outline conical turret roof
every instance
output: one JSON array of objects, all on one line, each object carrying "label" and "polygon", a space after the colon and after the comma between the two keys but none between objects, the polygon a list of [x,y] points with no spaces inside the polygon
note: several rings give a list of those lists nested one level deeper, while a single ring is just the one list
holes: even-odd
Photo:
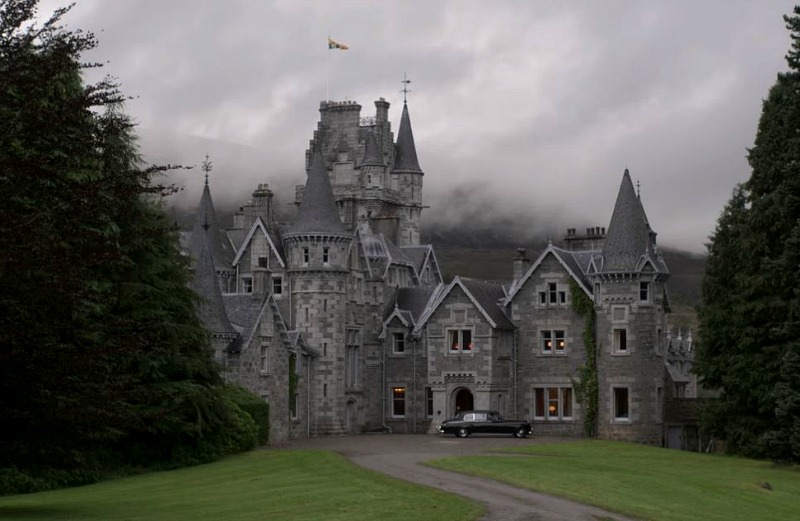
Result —
[{"label": "conical turret roof", "polygon": [[197,293],[201,300],[198,306],[198,315],[205,329],[213,335],[229,335],[234,339],[238,334],[229,321],[224,305],[220,288],[217,279],[215,267],[210,246],[210,235],[206,234],[204,238],[200,243],[200,248],[195,259],[195,270],[191,288]]},{"label": "conical turret roof", "polygon": [[399,171],[422,172],[418,162],[407,104],[404,104],[395,151],[395,159],[394,170]]},{"label": "conical turret roof", "polygon": [[628,169],[624,173],[604,244],[603,253],[604,258],[602,271],[635,271],[640,259],[646,254],[652,252],[654,246],[651,242],[651,231],[641,202],[636,193]]},{"label": "conical turret roof", "polygon": [[218,224],[213,203],[209,189],[208,180],[206,180],[198,210],[196,214],[189,247],[192,257],[197,260],[204,245],[208,247],[212,257],[215,268],[229,268],[234,255],[232,248],[227,240],[223,237]]},{"label": "conical turret roof", "polygon": [[370,132],[366,140],[365,154],[363,159],[362,166],[385,166],[383,156],[375,134],[374,132]]},{"label": "conical turret roof", "polygon": [[321,151],[316,151],[314,155],[302,199],[299,206],[297,219],[286,235],[306,233],[347,233],[340,217],[336,205],[333,191]]}]

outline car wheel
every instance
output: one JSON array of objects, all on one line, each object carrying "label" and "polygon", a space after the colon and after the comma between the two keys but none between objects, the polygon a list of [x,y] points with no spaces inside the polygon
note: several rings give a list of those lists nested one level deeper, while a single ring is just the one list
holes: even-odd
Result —
[{"label": "car wheel", "polygon": [[514,437],[519,438],[524,438],[527,436],[528,432],[526,428],[524,427],[519,427],[514,433]]},{"label": "car wheel", "polygon": [[469,434],[469,430],[468,429],[464,427],[460,427],[456,432],[456,436],[460,438],[465,438],[470,435]]}]

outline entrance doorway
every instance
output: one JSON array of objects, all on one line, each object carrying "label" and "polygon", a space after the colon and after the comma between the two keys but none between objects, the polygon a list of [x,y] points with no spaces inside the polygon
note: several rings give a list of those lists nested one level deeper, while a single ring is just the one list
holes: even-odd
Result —
[{"label": "entrance doorway", "polygon": [[472,410],[474,409],[474,400],[473,395],[470,390],[465,388],[461,388],[455,392],[455,412],[456,414],[461,411]]}]

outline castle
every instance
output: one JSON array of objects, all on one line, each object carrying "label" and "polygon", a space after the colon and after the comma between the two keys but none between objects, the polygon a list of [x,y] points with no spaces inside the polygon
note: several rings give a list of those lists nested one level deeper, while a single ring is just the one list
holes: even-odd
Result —
[{"label": "castle", "polygon": [[[354,102],[321,102],[321,117],[306,154],[307,183],[296,190],[297,216],[288,226],[275,221],[272,192],[262,183],[235,215],[231,227],[223,228],[216,217],[207,178],[187,249],[194,259],[194,289],[203,298],[198,311],[226,380],[248,387],[270,404],[271,440],[383,430],[410,433],[435,432],[436,425],[459,410],[493,409],[506,416],[530,419],[534,434],[583,435],[587,413],[596,418],[591,427],[597,437],[661,445],[670,437],[689,438],[685,415],[669,414],[680,400],[692,395],[691,337],[670,336],[666,315],[670,309],[664,282],[670,277],[643,206],[626,169],[608,228],[590,228],[583,234],[569,228],[561,247],[550,244],[533,260],[522,249],[513,261],[513,280],[503,284],[459,277],[443,282],[433,247],[420,244],[423,174],[417,156],[408,108],[405,101],[396,141],[388,117],[389,103],[382,98],[375,102],[375,117],[361,117],[361,106]],[[591,393],[596,392],[596,408],[588,405]],[[596,378],[595,391],[583,381]]]}]

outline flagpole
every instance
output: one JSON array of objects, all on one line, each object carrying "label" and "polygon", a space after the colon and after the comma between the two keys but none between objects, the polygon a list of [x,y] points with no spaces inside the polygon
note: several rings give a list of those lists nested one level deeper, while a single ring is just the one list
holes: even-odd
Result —
[{"label": "flagpole", "polygon": [[[326,100],[325,98],[326,104],[330,100],[330,96],[329,92],[330,86],[330,44],[327,49],[326,70]],[[330,36],[328,36],[329,42],[330,40]]]}]

